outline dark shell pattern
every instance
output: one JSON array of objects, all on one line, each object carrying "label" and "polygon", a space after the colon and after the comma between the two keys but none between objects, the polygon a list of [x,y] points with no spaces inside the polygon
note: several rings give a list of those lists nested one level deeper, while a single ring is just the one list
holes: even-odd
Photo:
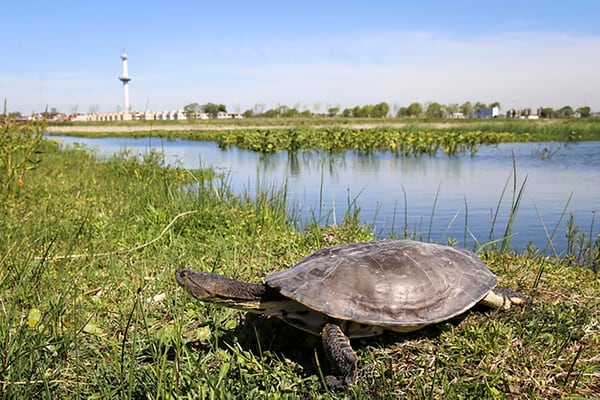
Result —
[{"label": "dark shell pattern", "polygon": [[373,242],[343,245],[322,249],[308,256],[290,269],[268,275],[264,280],[267,285],[279,289],[282,294],[330,317],[370,325],[376,325],[391,328],[397,327],[426,325],[449,319],[466,311],[483,298],[496,284],[496,277],[475,254],[467,250],[440,245],[406,240],[384,240]]}]

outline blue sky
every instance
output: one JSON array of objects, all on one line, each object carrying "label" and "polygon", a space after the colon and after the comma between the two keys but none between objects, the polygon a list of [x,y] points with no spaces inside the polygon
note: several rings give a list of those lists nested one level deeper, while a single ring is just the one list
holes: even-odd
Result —
[{"label": "blue sky", "polygon": [[229,1],[224,3],[197,1],[95,1],[32,0],[23,2],[9,1],[2,5],[0,31],[3,41],[0,68],[0,96],[8,101],[8,109],[28,113],[52,107],[64,112],[113,111],[123,106],[120,53],[126,48],[129,63],[131,104],[134,110],[178,109],[189,103],[224,102],[230,111],[243,111],[260,103],[269,108],[281,105],[323,111],[330,106],[350,107],[383,101],[402,107],[413,102],[462,103],[466,101],[500,102],[504,110],[514,107],[589,106],[600,112],[600,2],[596,0],[548,1],[352,1]]}]

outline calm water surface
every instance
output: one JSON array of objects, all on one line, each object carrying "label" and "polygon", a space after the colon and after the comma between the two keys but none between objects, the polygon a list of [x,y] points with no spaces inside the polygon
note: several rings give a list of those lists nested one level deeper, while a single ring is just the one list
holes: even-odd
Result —
[{"label": "calm water surface", "polygon": [[[235,148],[220,150],[215,143],[143,138],[137,139],[110,138],[92,139],[61,136],[56,138],[67,145],[77,143],[96,149],[103,155],[113,154],[126,148],[135,154],[142,154],[153,148],[163,152],[168,163],[178,163],[187,168],[211,167],[228,174],[233,191],[254,193],[257,188],[280,188],[287,185],[290,208],[296,210],[304,219],[316,217],[322,223],[340,223],[351,201],[361,208],[360,215],[363,222],[372,225],[377,235],[385,237],[391,232],[401,235],[406,225],[410,232],[421,232],[423,239],[444,242],[450,237],[456,238],[462,246],[471,247],[474,239],[484,243],[489,237],[495,212],[501,202],[493,238],[501,238],[506,226],[513,194],[513,160],[516,166],[517,191],[525,183],[524,192],[512,230],[512,246],[520,251],[530,243],[541,249],[548,248],[548,235],[558,226],[552,241],[559,253],[566,248],[565,228],[569,215],[574,214],[576,225],[581,229],[599,235],[600,220],[594,223],[594,216],[600,209],[600,142],[584,142],[572,144],[546,143],[515,143],[481,147],[475,156],[398,157],[389,153],[361,156],[351,152],[331,156],[311,151],[292,156],[284,152],[266,155]],[[501,195],[508,181],[506,193]]]}]

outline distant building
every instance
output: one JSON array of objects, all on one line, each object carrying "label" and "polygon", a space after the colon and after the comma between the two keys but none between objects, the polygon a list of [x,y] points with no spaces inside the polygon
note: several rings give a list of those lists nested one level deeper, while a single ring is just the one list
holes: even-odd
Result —
[{"label": "distant building", "polygon": [[84,122],[88,121],[88,115],[86,114],[78,114],[70,116],[70,120],[74,122]]},{"label": "distant building", "polygon": [[499,115],[499,107],[495,106],[496,107],[486,108],[478,108],[474,110],[473,115],[474,118],[497,118]]},{"label": "distant building", "polygon": [[[102,122],[143,120],[150,121],[157,120],[184,121],[189,118],[183,109],[178,110],[148,111],[140,112],[123,112],[125,111],[102,113],[96,113],[80,114],[70,117],[72,122],[83,122],[87,121]],[[215,117],[218,119],[243,119],[243,115],[235,113],[231,113],[219,112]],[[207,120],[213,118],[210,114],[202,112],[198,112],[193,116],[198,120]]]}]

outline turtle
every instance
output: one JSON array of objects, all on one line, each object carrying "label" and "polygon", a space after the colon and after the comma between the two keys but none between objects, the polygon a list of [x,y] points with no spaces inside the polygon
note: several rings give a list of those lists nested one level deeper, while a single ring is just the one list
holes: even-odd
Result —
[{"label": "turtle", "polygon": [[243,310],[277,317],[295,327],[321,337],[324,350],[332,365],[333,373],[325,377],[327,385],[334,390],[343,389],[356,382],[358,358],[348,339],[378,335],[386,331],[405,333],[447,320],[464,313],[478,303],[500,310],[509,310],[511,306],[525,304],[527,299],[518,292],[496,285],[497,277],[472,251],[451,246],[407,240],[380,240],[376,241],[339,245],[321,249],[307,256],[291,268],[267,275],[261,284],[244,282],[213,273],[182,269],[176,271],[176,282],[197,299]]}]

